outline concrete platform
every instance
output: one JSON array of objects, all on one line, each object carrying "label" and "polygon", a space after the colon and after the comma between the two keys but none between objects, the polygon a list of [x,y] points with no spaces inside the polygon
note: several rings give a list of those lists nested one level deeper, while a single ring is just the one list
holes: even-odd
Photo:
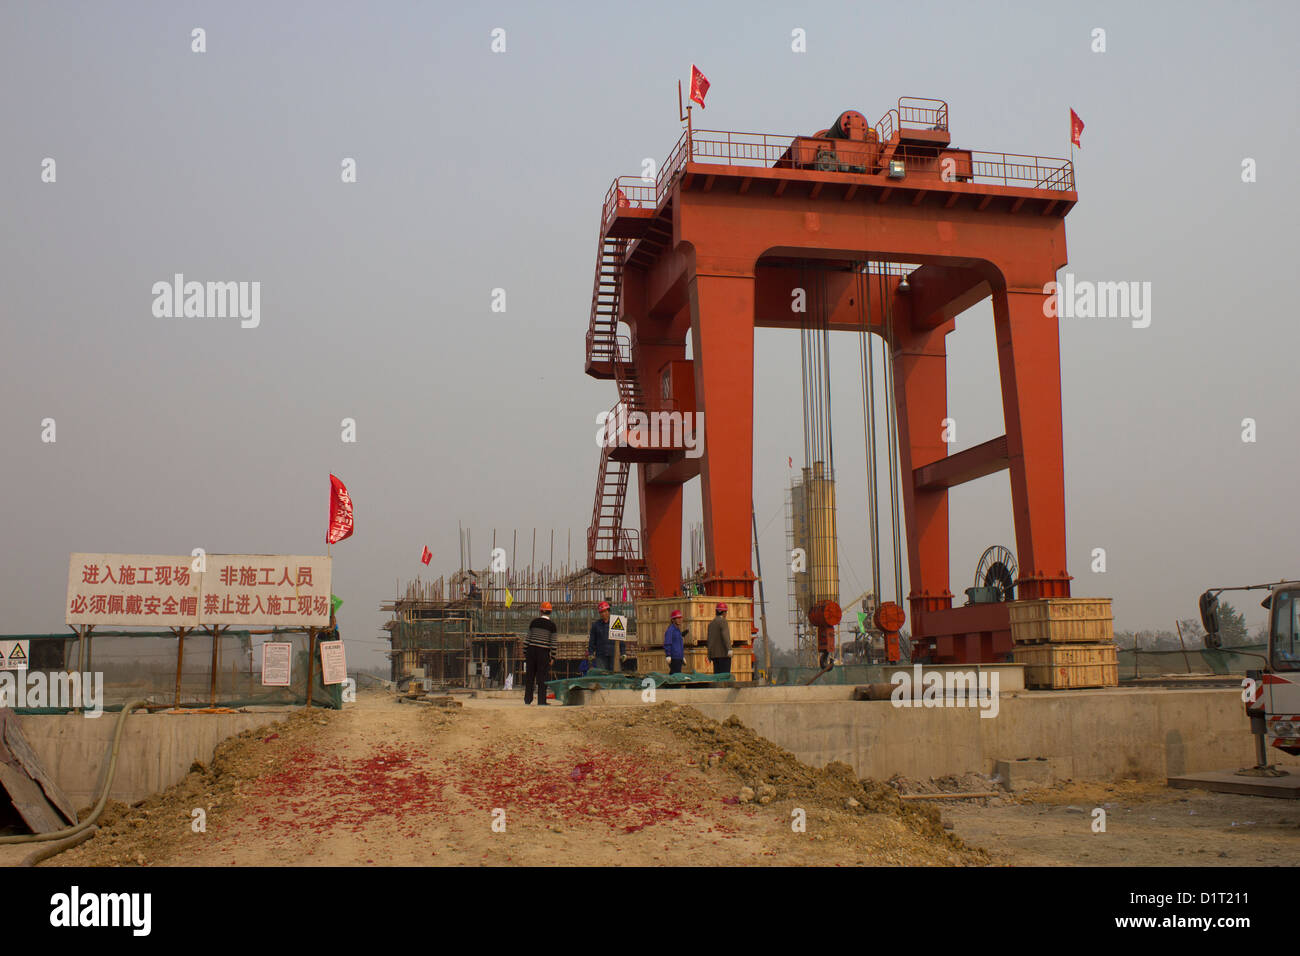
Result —
[{"label": "concrete platform", "polygon": [[[288,718],[290,710],[269,709],[247,713],[225,714],[201,714],[131,713],[124,728],[111,798],[129,803],[137,802],[182,780],[195,761],[210,762],[219,743],[243,731]],[[94,719],[76,715],[21,715],[22,730],[44,766],[79,811],[88,806],[98,797],[107,767],[107,758],[118,716],[108,713]]]},{"label": "concrete platform", "polygon": [[1209,791],[1296,800],[1300,798],[1300,773],[1293,770],[1286,777],[1268,777],[1240,776],[1232,771],[1213,771],[1184,775],[1167,779],[1170,787],[1182,789],[1200,789]]},{"label": "concrete platform", "polygon": [[[1239,688],[1116,688],[1063,691],[1017,691],[1001,693],[996,714],[973,707],[897,707],[890,701],[853,701],[853,685],[659,689],[655,699],[693,706],[717,721],[734,715],[749,727],[816,767],[836,760],[849,764],[859,776],[885,780],[896,774],[918,779],[973,772],[992,775],[999,761],[1035,760],[1049,764],[1048,781],[1131,779],[1155,780],[1254,764],[1254,739],[1242,711]],[[592,705],[645,706],[639,690],[582,692],[581,703]],[[1273,759],[1280,768],[1300,772],[1300,758],[1278,753]]]}]

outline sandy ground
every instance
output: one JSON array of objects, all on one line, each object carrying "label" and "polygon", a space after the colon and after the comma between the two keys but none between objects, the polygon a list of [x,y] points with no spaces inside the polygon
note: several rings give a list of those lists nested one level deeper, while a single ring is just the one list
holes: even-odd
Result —
[{"label": "sandy ground", "polygon": [[[463,709],[449,712],[366,693],[342,712],[315,711],[224,743],[211,767],[198,767],[177,787],[134,808],[114,807],[101,834],[45,865],[659,865],[863,865],[982,865],[988,860],[942,829],[937,813],[906,807],[882,784],[861,785],[844,766],[816,772],[743,727],[719,724],[675,705],[628,709],[525,707],[515,700],[465,700]],[[194,809],[206,811],[206,832],[195,832]],[[799,815],[807,820],[802,833],[791,826]]]},{"label": "sandy ground", "polygon": [[[1159,783],[1128,783],[1115,784],[1073,784],[997,801],[985,806],[964,805],[956,800],[939,802],[945,816],[967,842],[987,848],[994,864],[1029,865],[1146,866],[1300,866],[1300,801],[1173,789]],[[1094,810],[1105,809],[1105,832],[1093,832]]]},{"label": "sandy ground", "polygon": [[[370,693],[340,712],[314,710],[223,743],[210,767],[196,766],[181,784],[135,807],[111,804],[94,839],[43,866],[426,865],[1294,865],[1300,861],[1300,806],[1289,801],[1176,790],[1149,783],[1079,784],[979,801],[902,801],[898,793],[996,789],[996,784],[974,774],[937,781],[858,782],[844,764],[815,770],[731,719],[721,724],[674,704],[632,708],[523,707],[521,700],[465,700],[458,710],[403,703],[386,694]],[[18,863],[32,848],[0,847],[0,866]],[[1093,833],[1093,809],[1106,809],[1106,833]],[[203,810],[204,832],[198,830],[195,810]],[[800,816],[807,821],[802,833],[791,825]]]}]

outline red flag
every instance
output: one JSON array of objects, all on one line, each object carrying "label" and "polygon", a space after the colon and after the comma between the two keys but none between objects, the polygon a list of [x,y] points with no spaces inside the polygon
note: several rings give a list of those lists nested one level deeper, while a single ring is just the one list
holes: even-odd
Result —
[{"label": "red flag", "polygon": [[788,467],[792,468],[792,457],[788,456]]},{"label": "red flag", "polygon": [[710,86],[710,82],[700,70],[693,64],[692,69],[689,99],[699,103],[703,109],[705,105],[704,98]]},{"label": "red flag", "polygon": [[330,516],[326,540],[328,544],[336,543],[353,534],[353,504],[344,483],[331,473]]},{"label": "red flag", "polygon": [[421,560],[424,565],[429,565],[432,557],[432,552],[424,545],[422,553]]},{"label": "red flag", "polygon": [[1084,127],[1084,123],[1075,111],[1071,107],[1070,111],[1071,133],[1071,144],[1081,147],[1080,137]]},{"label": "red flag", "polygon": [[631,203],[621,188],[617,189],[617,207],[620,208],[630,207]]}]

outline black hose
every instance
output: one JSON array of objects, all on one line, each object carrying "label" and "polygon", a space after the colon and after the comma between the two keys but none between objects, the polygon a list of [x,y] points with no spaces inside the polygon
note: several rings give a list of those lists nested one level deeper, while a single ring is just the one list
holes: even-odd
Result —
[{"label": "black hose", "polygon": [[41,862],[47,860],[92,838],[99,830],[98,826],[92,826],[88,829],[59,842],[45,845],[34,851],[21,861],[19,867],[32,867]]}]

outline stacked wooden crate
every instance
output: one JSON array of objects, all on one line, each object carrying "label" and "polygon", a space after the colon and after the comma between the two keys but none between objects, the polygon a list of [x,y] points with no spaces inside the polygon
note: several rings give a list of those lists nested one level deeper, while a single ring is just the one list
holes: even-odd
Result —
[{"label": "stacked wooden crate", "polygon": [[1024,665],[1026,687],[1038,689],[1057,689],[1118,686],[1118,666],[1110,598],[1051,598],[1040,600],[1012,602],[1008,606],[1013,647],[1012,661]]},{"label": "stacked wooden crate", "polygon": [[698,595],[686,597],[645,599],[636,602],[638,672],[666,672],[667,664],[663,651],[663,639],[673,610],[680,610],[683,616],[679,626],[686,632],[683,673],[708,674],[714,672],[707,652],[708,627],[715,615],[715,606],[720,600],[728,605],[727,619],[732,647],[731,662],[733,679],[742,682],[752,681],[754,660],[752,640],[753,600],[748,598],[720,598]]}]

